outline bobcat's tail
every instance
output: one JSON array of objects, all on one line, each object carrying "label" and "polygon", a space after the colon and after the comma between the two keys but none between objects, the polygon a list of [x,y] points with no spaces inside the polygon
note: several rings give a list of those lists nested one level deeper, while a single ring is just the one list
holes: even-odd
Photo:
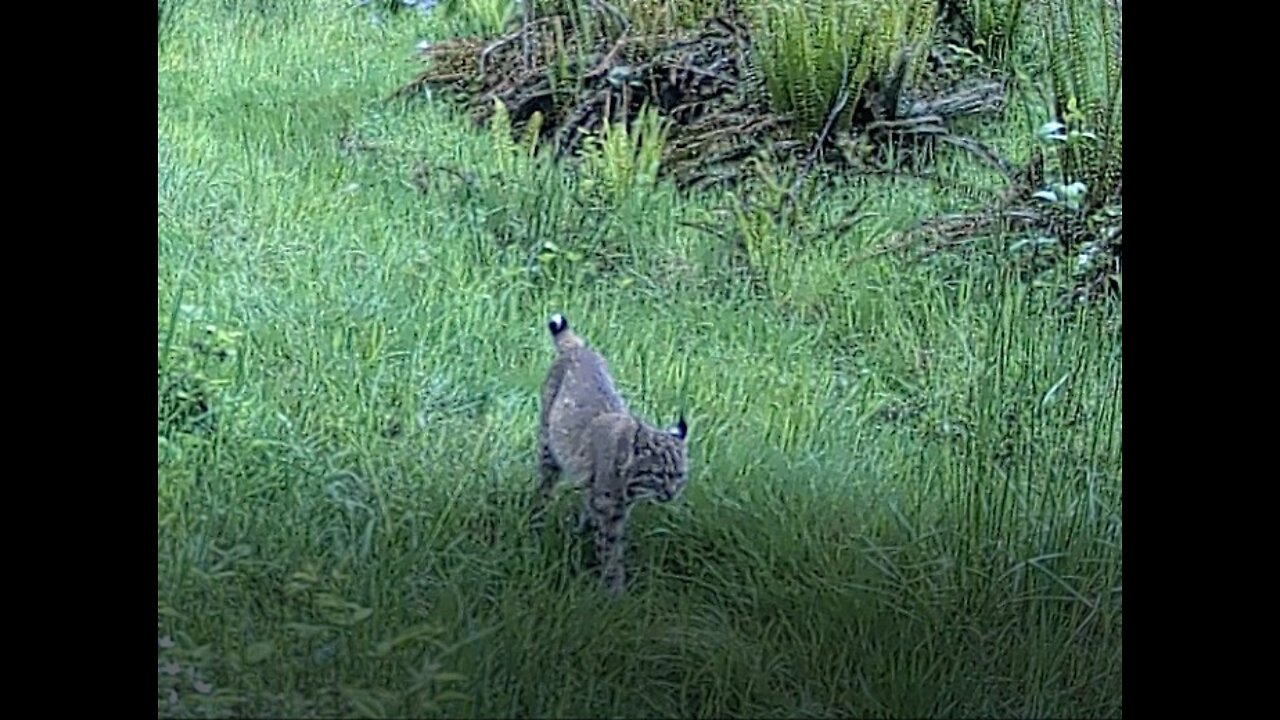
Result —
[{"label": "bobcat's tail", "polygon": [[583,346],[582,340],[572,331],[566,318],[561,313],[555,313],[550,318],[548,325],[553,341],[558,349],[562,351]]}]

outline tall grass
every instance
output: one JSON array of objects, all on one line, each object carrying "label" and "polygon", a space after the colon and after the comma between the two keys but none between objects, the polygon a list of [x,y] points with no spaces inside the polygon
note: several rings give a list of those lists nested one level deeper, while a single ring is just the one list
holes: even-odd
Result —
[{"label": "tall grass", "polygon": [[[820,246],[794,245],[768,274],[767,293],[738,279],[721,240],[677,222],[707,215],[709,198],[680,198],[661,186],[617,204],[613,217],[593,215],[577,184],[535,160],[496,167],[491,142],[440,107],[392,107],[375,102],[412,69],[403,60],[430,21],[406,12],[381,25],[329,3],[298,4],[287,23],[200,3],[181,7],[158,59],[158,407],[158,464],[158,710],[162,716],[612,716],[1092,716],[1121,714],[1121,347],[1106,313],[1057,311],[997,265],[937,269],[866,255],[869,248],[945,200],[906,180],[876,180],[831,195],[832,211],[857,200],[878,218]],[[535,481],[536,392],[550,352],[543,322],[561,310],[609,359],[635,410],[657,422],[688,412],[694,476],[683,502],[637,510],[630,525],[632,583],[625,598],[610,603],[584,565],[591,550],[566,531],[575,504],[563,497],[542,537],[530,536],[524,520]],[[542,272],[525,251],[542,238],[570,245],[598,231],[611,262],[592,275]],[[415,187],[408,179],[422,160],[439,170]],[[505,213],[517,200],[526,222]]]}]

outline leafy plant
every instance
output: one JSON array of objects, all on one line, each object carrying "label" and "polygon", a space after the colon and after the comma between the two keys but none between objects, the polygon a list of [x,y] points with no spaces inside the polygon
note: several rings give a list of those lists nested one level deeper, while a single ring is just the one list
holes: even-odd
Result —
[{"label": "leafy plant", "polygon": [[[1090,204],[1090,198],[1096,196],[1088,182],[1067,174],[1067,166],[1060,162],[1045,169],[1044,185],[1031,194],[1041,220],[1035,231],[1023,235],[1009,247],[1010,253],[1024,262],[1023,266],[1035,274],[1034,284],[1064,290],[1067,297],[1079,299],[1098,294],[1118,293],[1121,285],[1121,247],[1123,212],[1120,203]],[[1072,127],[1063,122],[1052,120],[1043,124],[1036,135],[1041,147],[1048,147],[1050,156],[1069,158],[1083,149],[1095,147],[1099,140],[1097,134],[1083,128],[1074,108],[1067,114],[1075,120]]]},{"label": "leafy plant", "polygon": [[[1088,186],[1079,180],[1069,181],[1062,179],[1034,193],[1033,197],[1055,203],[1059,203],[1071,210],[1077,211],[1083,208],[1082,200],[1087,194]],[[1078,129],[1067,130],[1067,126],[1061,122],[1051,121],[1046,123],[1039,129],[1038,136],[1041,142],[1057,147],[1069,148],[1096,141],[1097,137],[1094,133]]]},{"label": "leafy plant", "polygon": [[1067,0],[1050,5],[1045,37],[1049,52],[1053,123],[1050,138],[1062,138],[1053,142],[1062,178],[1067,183],[1082,182],[1089,192],[1083,205],[1092,210],[1118,198],[1121,192],[1122,164],[1122,78],[1118,13],[1112,3],[1083,0]]},{"label": "leafy plant", "polygon": [[966,40],[986,57],[999,63],[1008,60],[1014,52],[1028,5],[1027,0],[943,0],[944,14],[957,21]]},{"label": "leafy plant", "polygon": [[224,399],[225,390],[234,383],[243,359],[240,349],[243,334],[212,323],[205,324],[189,341],[180,344],[175,342],[174,333],[179,316],[199,315],[199,309],[190,305],[180,305],[170,320],[169,332],[159,340],[158,387],[158,419],[161,435],[210,429],[220,400]]},{"label": "leafy plant", "polygon": [[216,713],[228,698],[226,691],[215,687],[215,683],[208,679],[208,665],[210,650],[207,646],[189,647],[185,644],[179,644],[171,635],[158,636],[157,685],[157,706],[159,715],[176,716],[200,711]]},{"label": "leafy plant", "polygon": [[635,34],[644,35],[655,33],[671,32],[681,28],[688,29],[697,27],[709,18],[724,12],[727,4],[725,0],[623,0],[615,4],[628,18]]},{"label": "leafy plant", "polygon": [[625,122],[606,122],[601,135],[588,137],[584,142],[582,153],[582,168],[585,191],[601,191],[610,201],[617,202],[634,192],[651,188],[657,181],[668,125],[655,108],[647,106],[642,109],[629,129]]},{"label": "leafy plant", "polygon": [[848,101],[837,119],[836,129],[846,129],[868,83],[888,76],[901,52],[909,53],[904,80],[910,84],[924,66],[925,51],[934,27],[937,0],[758,0],[753,7],[753,64],[762,81],[773,111],[791,115],[795,126],[800,133],[817,133],[826,122],[827,116],[847,80]]},{"label": "leafy plant", "polygon": [[425,6],[438,6],[436,11],[443,20],[457,24],[455,30],[464,35],[486,37],[497,35],[515,18],[520,11],[518,0],[435,0],[418,3],[420,10]]},{"label": "leafy plant", "polygon": [[517,145],[513,139],[512,128],[509,113],[505,105],[500,99],[495,97],[493,101],[493,111],[489,119],[488,126],[492,151],[490,168],[500,174],[510,174],[515,172],[520,161]]},{"label": "leafy plant", "polygon": [[[503,253],[520,268],[514,271],[524,276],[556,280],[570,279],[581,280],[599,270],[603,241],[609,226],[607,207],[589,208],[580,199],[586,182],[564,172],[549,156],[538,154],[541,114],[535,114],[524,128],[520,141],[514,140],[509,111],[496,97],[488,125],[491,146],[489,165],[478,188],[487,198],[484,223]],[[617,187],[616,198],[625,188],[635,187],[656,174],[656,156],[661,150],[660,139],[655,151],[647,134],[640,140],[639,150],[629,157],[626,152],[625,130],[609,132],[610,141],[587,161],[599,187]],[[640,127],[644,129],[655,123],[650,119]],[[478,182],[473,175],[468,182]]]}]

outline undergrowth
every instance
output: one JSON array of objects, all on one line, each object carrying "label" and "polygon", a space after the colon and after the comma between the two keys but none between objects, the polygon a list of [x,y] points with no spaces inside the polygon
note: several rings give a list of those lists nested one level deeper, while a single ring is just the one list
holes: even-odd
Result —
[{"label": "undergrowth", "polygon": [[[580,176],[518,142],[499,143],[440,105],[408,106],[378,100],[399,82],[420,32],[443,32],[430,13],[389,13],[376,24],[346,7],[296,0],[284,20],[208,2],[175,5],[158,59],[158,714],[171,717],[289,717],[1120,716],[1122,711],[1122,356],[1119,303],[1063,308],[1024,279],[1006,252],[978,262],[919,262],[879,250],[887,236],[965,201],[936,180],[864,176],[798,201],[797,224],[745,213],[732,228],[725,194],[682,195],[654,179],[649,131],[605,137]],[[606,355],[631,406],[651,421],[688,411],[693,475],[685,497],[670,507],[639,507],[629,525],[632,586],[616,603],[602,596],[588,567],[589,551],[567,532],[574,502],[562,496],[545,534],[532,537],[524,522],[534,487],[537,390],[550,355],[545,318],[561,311]],[[965,153],[939,153],[939,173],[957,183],[990,172]],[[741,193],[786,192],[750,184]]]}]

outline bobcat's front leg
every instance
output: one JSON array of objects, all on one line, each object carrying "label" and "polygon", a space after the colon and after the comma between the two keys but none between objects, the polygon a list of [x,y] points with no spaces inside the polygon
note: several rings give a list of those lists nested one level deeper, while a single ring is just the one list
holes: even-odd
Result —
[{"label": "bobcat's front leg", "polygon": [[595,525],[595,541],[597,557],[600,565],[601,579],[607,593],[613,596],[621,595],[625,588],[626,576],[624,556],[624,533],[627,516],[625,503],[622,493],[614,491],[601,491],[592,495],[590,503],[591,519]]},{"label": "bobcat's front leg", "polygon": [[590,488],[583,491],[582,503],[578,510],[574,532],[579,535],[583,535],[595,528],[595,524],[591,508],[591,501]]},{"label": "bobcat's front leg", "polygon": [[534,498],[530,515],[530,530],[535,533],[541,530],[544,524],[546,510],[560,477],[561,469],[551,452],[544,432],[539,443],[539,471],[540,475],[539,484]]}]

